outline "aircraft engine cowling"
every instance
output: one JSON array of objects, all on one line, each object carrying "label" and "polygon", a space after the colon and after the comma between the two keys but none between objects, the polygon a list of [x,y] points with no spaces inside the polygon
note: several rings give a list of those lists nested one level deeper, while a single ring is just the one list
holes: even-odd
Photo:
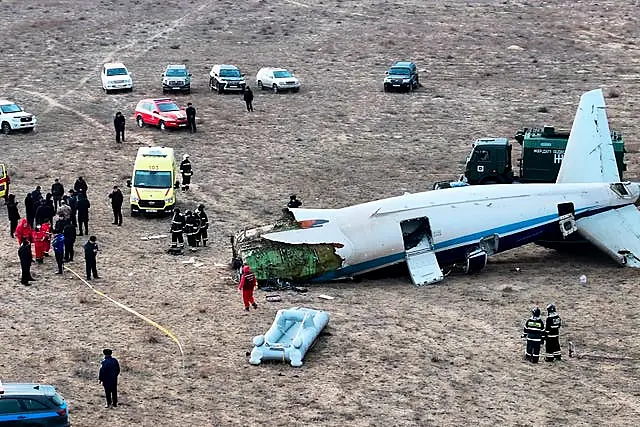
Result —
[{"label": "aircraft engine cowling", "polygon": [[482,249],[476,249],[468,254],[466,258],[465,274],[471,274],[480,271],[485,268],[487,263],[488,255],[486,251]]}]

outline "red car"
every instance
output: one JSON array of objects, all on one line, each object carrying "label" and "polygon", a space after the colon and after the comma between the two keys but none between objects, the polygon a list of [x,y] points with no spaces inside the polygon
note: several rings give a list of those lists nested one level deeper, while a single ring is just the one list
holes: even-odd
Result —
[{"label": "red car", "polygon": [[159,99],[146,99],[139,101],[135,109],[134,116],[138,127],[143,127],[145,124],[157,126],[163,130],[171,128],[177,128],[188,127],[185,109],[180,107],[170,98],[161,98]]}]

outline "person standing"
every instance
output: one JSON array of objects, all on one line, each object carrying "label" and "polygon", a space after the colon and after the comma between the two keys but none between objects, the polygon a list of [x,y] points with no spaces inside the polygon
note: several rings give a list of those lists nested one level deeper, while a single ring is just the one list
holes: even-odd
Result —
[{"label": "person standing", "polygon": [[15,194],[9,194],[7,200],[7,211],[8,217],[10,224],[10,234],[11,238],[14,238],[14,234],[17,228],[18,222],[20,220],[20,216],[18,208],[18,202],[15,201]]},{"label": "person standing", "polygon": [[57,211],[58,206],[61,204],[62,198],[64,195],[64,186],[58,181],[60,180],[56,178],[53,183],[51,189],[51,194],[53,198],[53,204],[54,212]]},{"label": "person standing", "polygon": [[73,262],[74,254],[74,246],[76,239],[77,234],[76,231],[76,226],[70,222],[69,222],[63,227],[64,245],[64,262]]},{"label": "person standing", "polygon": [[38,207],[43,198],[42,195],[41,190],[41,186],[38,185],[31,193],[31,197],[33,201],[34,207],[34,209]]},{"label": "person standing", "polygon": [[110,406],[117,407],[118,405],[117,390],[117,385],[120,368],[118,360],[112,356],[112,349],[103,349],[104,358],[99,369],[99,384],[102,384],[105,392],[106,401],[105,408],[109,408]]},{"label": "person standing", "polygon": [[77,193],[82,193],[86,195],[88,190],[88,185],[82,176],[79,176],[75,183],[74,184],[74,191]]},{"label": "person standing", "polygon": [[193,174],[192,170],[192,166],[189,160],[189,156],[190,155],[186,154],[183,156],[183,160],[180,165],[180,172],[182,176],[182,191],[188,191],[191,179],[192,174]]},{"label": "person standing", "polygon": [[35,260],[37,263],[42,264],[43,262],[45,250],[46,242],[46,234],[41,225],[37,225],[36,229],[33,233],[32,241],[34,242]]},{"label": "person standing", "polygon": [[525,356],[525,359],[533,363],[538,363],[539,359],[540,349],[542,341],[544,341],[544,324],[541,318],[541,311],[539,307],[535,307],[531,310],[532,316],[525,322],[523,337],[525,337],[527,341]]},{"label": "person standing", "polygon": [[53,240],[52,244],[55,257],[58,269],[57,274],[63,274],[63,261],[64,257],[65,247],[64,235],[62,233],[56,234]]},{"label": "person standing", "polygon": [[557,312],[554,304],[547,304],[547,310],[548,314],[546,319],[545,330],[546,351],[545,358],[546,362],[552,362],[555,360],[561,360],[561,350],[559,340],[559,332],[561,325],[561,319]]},{"label": "person standing", "polygon": [[187,242],[189,247],[191,251],[195,251],[197,246],[197,236],[199,229],[199,219],[194,213],[189,210],[185,211],[185,221],[186,221],[184,230],[187,238]]},{"label": "person standing", "polygon": [[51,248],[51,227],[49,222],[46,222],[41,225],[41,229],[44,234],[44,256],[48,257],[49,256],[49,251]]},{"label": "person standing", "polygon": [[250,87],[246,86],[243,97],[245,102],[246,106],[248,112],[252,112],[254,111],[252,103],[253,101],[254,96],[252,91]]},{"label": "person standing", "polygon": [[182,254],[184,248],[184,244],[183,233],[185,225],[185,217],[181,213],[179,208],[175,207],[173,211],[174,213],[172,219],[171,226],[170,230],[172,239],[171,247],[169,252],[173,254]]},{"label": "person standing", "polygon": [[111,202],[114,218],[114,222],[111,224],[121,226],[122,224],[122,213],[123,195],[121,191],[118,186],[114,186],[112,191],[109,195],[110,200],[111,198]]},{"label": "person standing", "polygon": [[25,210],[26,219],[29,226],[33,228],[34,225],[36,208],[33,201],[31,193],[27,193],[24,200]]},{"label": "person standing", "polygon": [[114,126],[116,134],[116,143],[125,142],[125,118],[119,110],[114,117]]},{"label": "person standing", "polygon": [[97,271],[97,261],[96,263],[97,253],[99,250],[96,236],[90,236],[89,240],[85,243],[84,247],[86,268],[86,274],[87,280],[91,280],[93,274],[93,279],[99,279]]},{"label": "person standing", "polygon": [[29,281],[35,281],[30,272],[31,265],[33,262],[33,258],[32,254],[31,245],[27,239],[23,238],[21,242],[20,248],[18,250],[18,255],[20,260],[21,268],[21,284],[28,286],[30,285]]},{"label": "person standing", "polygon": [[242,291],[242,294],[245,311],[249,311],[251,305],[255,309],[257,309],[257,304],[254,300],[253,294],[255,289],[257,285],[257,280],[254,274],[251,270],[249,266],[245,264],[242,268],[242,273],[239,285],[238,290]]},{"label": "person standing", "polygon": [[89,215],[90,203],[84,192],[80,192],[78,196],[77,207],[77,219],[79,232],[78,235],[83,237],[83,225],[84,227],[84,234],[88,234],[88,227]]},{"label": "person standing", "polygon": [[70,189],[69,192],[68,202],[70,210],[70,220],[74,227],[77,226],[77,204],[78,198],[76,192],[72,189]]},{"label": "person standing", "polygon": [[45,200],[40,203],[36,210],[35,219],[35,224],[38,225],[44,224],[46,222],[51,222],[55,213],[54,206],[51,193],[47,193]]},{"label": "person standing", "polygon": [[197,236],[198,245],[201,243],[203,247],[207,247],[208,237],[208,228],[209,226],[208,217],[206,213],[204,204],[200,204],[194,213],[199,220],[199,230]]},{"label": "person standing", "polygon": [[187,105],[186,112],[187,119],[189,127],[191,133],[195,133],[196,131],[196,110],[193,106],[191,102],[190,101]]},{"label": "person standing", "polygon": [[302,202],[301,201],[297,199],[297,195],[293,194],[291,195],[290,196],[290,200],[287,205],[288,208],[299,208],[302,204]]},{"label": "person standing", "polygon": [[31,243],[33,236],[32,237],[33,231],[26,218],[22,218],[19,222],[16,230],[14,234],[16,239],[17,239],[19,244],[21,244],[23,239],[27,239]]}]

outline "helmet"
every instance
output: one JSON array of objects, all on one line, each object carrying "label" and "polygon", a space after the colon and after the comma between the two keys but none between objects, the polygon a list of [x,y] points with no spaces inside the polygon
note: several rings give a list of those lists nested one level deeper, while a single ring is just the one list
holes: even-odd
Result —
[{"label": "helmet", "polygon": [[205,205],[204,204],[200,204],[198,207],[198,209],[202,211],[203,210],[205,209]]},{"label": "helmet", "polygon": [[554,313],[556,312],[556,308],[555,305],[550,303],[551,304],[548,304],[546,308],[549,314],[550,313]]},{"label": "helmet", "polygon": [[192,211],[190,210],[186,210],[185,213],[185,215],[191,215],[192,213]]},{"label": "helmet", "polygon": [[533,318],[534,317],[540,317],[541,313],[541,312],[540,308],[536,306],[531,310]]},{"label": "helmet", "polygon": [[177,207],[176,206],[173,210],[174,213],[179,213],[180,211],[181,210]]}]

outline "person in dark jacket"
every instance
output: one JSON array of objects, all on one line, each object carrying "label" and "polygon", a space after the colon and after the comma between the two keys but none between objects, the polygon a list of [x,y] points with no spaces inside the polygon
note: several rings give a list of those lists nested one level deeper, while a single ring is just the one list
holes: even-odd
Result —
[{"label": "person in dark jacket", "polygon": [[552,362],[555,360],[561,360],[561,350],[559,340],[559,332],[561,325],[561,319],[557,312],[554,304],[549,304],[547,307],[548,314],[546,319],[545,330],[546,351],[545,360],[548,362]]},{"label": "person in dark jacket", "polygon": [[254,111],[252,103],[254,96],[252,91],[250,87],[248,86],[247,86],[244,92],[243,98],[245,102],[246,106],[248,112],[252,112]]},{"label": "person in dark jacket", "polygon": [[173,215],[170,229],[172,241],[171,246],[169,253],[176,255],[183,254],[184,244],[183,233],[186,221],[184,215],[181,214],[180,209],[176,207]]},{"label": "person in dark jacket", "polygon": [[180,165],[180,172],[182,176],[182,185],[181,187],[182,191],[187,191],[189,188],[191,177],[193,174],[192,170],[192,166],[189,160],[189,156],[190,155],[186,154],[183,156],[183,160]]},{"label": "person in dark jacket", "polygon": [[191,102],[190,101],[187,105],[186,112],[187,119],[191,133],[195,133],[196,131],[196,110],[193,106]]},{"label": "person in dark jacket", "polygon": [[86,195],[88,190],[88,186],[86,182],[82,176],[79,176],[75,183],[74,184],[74,189],[76,193],[82,193]]},{"label": "person in dark jacket", "polygon": [[203,247],[207,247],[208,237],[208,230],[209,224],[208,217],[206,213],[204,204],[200,204],[196,210],[195,210],[194,214],[199,220],[199,230],[196,238],[197,242],[196,242],[199,247],[200,243]]},{"label": "person in dark jacket", "polygon": [[185,220],[186,222],[184,230],[185,234],[186,234],[188,246],[189,246],[191,251],[195,251],[197,246],[197,236],[199,231],[200,225],[200,219],[194,213],[189,210],[185,211]]},{"label": "person in dark jacket", "polygon": [[15,194],[9,194],[7,200],[7,210],[8,218],[10,222],[10,234],[13,239],[15,233],[20,216],[18,208],[18,202],[15,201]]},{"label": "person in dark jacket", "polygon": [[110,200],[111,198],[111,202],[114,218],[114,222],[111,224],[121,226],[122,224],[122,213],[123,195],[121,191],[118,186],[114,186],[112,191],[109,195]]},{"label": "person in dark jacket", "polygon": [[84,193],[80,192],[78,196],[77,207],[77,219],[79,232],[78,235],[83,237],[83,225],[84,227],[84,234],[88,234],[88,227],[89,215],[90,203],[88,199]]},{"label": "person in dark jacket", "polygon": [[41,200],[43,199],[41,191],[41,187],[38,185],[31,193],[31,197],[33,201],[34,205],[34,207],[38,206]]},{"label": "person in dark jacket", "polygon": [[63,227],[64,245],[64,262],[73,262],[74,254],[74,246],[76,239],[77,234],[76,231],[76,226],[70,222],[69,222]]},{"label": "person in dark jacket", "polygon": [[30,285],[29,281],[35,281],[30,272],[30,267],[33,262],[33,258],[32,254],[31,245],[27,239],[23,238],[19,249],[18,250],[18,255],[20,260],[21,268],[21,284],[28,286]]},{"label": "person in dark jacket", "polygon": [[65,244],[64,239],[64,234],[56,234],[53,240],[52,245],[57,265],[58,269],[57,274],[63,274],[63,264]]},{"label": "person in dark jacket", "polygon": [[91,236],[84,246],[85,259],[86,267],[86,274],[87,280],[91,280],[93,274],[93,279],[99,279],[97,271],[97,264],[96,259],[99,249],[96,236]]},{"label": "person in dark jacket", "polygon": [[105,408],[109,408],[112,404],[114,408],[118,406],[117,389],[118,377],[120,372],[120,368],[118,360],[112,356],[112,349],[103,349],[104,360],[101,363],[99,371],[99,381],[103,386],[105,392],[106,402]]},{"label": "person in dark jacket", "polygon": [[541,312],[539,307],[535,307],[531,310],[532,315],[526,322],[524,328],[523,338],[526,338],[527,344],[525,355],[525,359],[533,363],[538,363],[539,359],[541,345],[544,340],[544,323],[541,319]]},{"label": "person in dark jacket", "polygon": [[34,205],[32,197],[32,193],[28,193],[25,198],[24,202],[25,206],[25,213],[27,221],[31,228],[35,227],[34,226],[36,208]]},{"label": "person in dark jacket", "polygon": [[39,206],[36,211],[35,222],[36,226],[43,224],[47,222],[51,223],[54,215],[54,210],[52,196],[50,193],[48,193],[45,200]]},{"label": "person in dark jacket", "polygon": [[71,222],[74,226],[77,226],[77,204],[78,198],[76,192],[72,189],[69,190],[68,202],[71,212],[70,218]]},{"label": "person in dark jacket", "polygon": [[52,185],[51,190],[51,194],[53,198],[54,209],[54,213],[56,211],[58,207],[61,203],[62,198],[64,195],[64,187],[59,181],[59,179],[55,179],[53,184]]},{"label": "person in dark jacket", "polygon": [[114,126],[116,134],[116,143],[125,142],[125,118],[119,110],[114,117]]},{"label": "person in dark jacket", "polygon": [[298,200],[296,195],[294,194],[293,193],[290,197],[290,200],[287,205],[288,208],[299,208],[302,204],[303,203],[299,200]]}]

